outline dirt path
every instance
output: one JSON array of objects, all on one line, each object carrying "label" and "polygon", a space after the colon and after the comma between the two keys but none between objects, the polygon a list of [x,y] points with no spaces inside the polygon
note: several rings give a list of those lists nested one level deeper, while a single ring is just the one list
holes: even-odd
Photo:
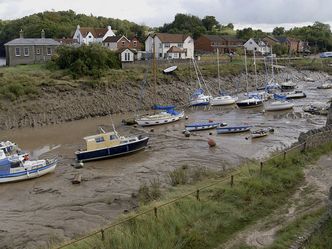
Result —
[{"label": "dirt path", "polygon": [[236,234],[232,239],[218,247],[218,249],[229,249],[236,248],[243,243],[256,248],[263,248],[269,246],[274,242],[275,234],[281,229],[289,224],[297,218],[312,211],[320,208],[326,201],[328,193],[332,180],[332,152],[331,154],[323,156],[314,165],[310,165],[305,171],[305,183],[300,187],[296,191],[287,204],[276,210],[269,216],[259,221],[255,224]]}]

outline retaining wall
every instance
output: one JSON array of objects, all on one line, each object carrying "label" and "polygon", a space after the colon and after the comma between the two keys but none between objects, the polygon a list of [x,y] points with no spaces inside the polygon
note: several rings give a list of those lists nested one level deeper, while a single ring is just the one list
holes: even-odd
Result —
[{"label": "retaining wall", "polygon": [[301,143],[306,143],[306,148],[313,148],[323,144],[326,143],[332,142],[332,125],[329,125],[318,129],[314,129],[309,131],[305,133],[301,133],[298,140],[300,144]]}]

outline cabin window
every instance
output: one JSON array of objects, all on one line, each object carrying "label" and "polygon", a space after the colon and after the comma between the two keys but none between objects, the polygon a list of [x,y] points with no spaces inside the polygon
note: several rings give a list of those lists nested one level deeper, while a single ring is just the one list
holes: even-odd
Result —
[{"label": "cabin window", "polygon": [[15,56],[21,56],[20,52],[20,48],[15,48]]},{"label": "cabin window", "polygon": [[40,49],[36,49],[36,54],[39,55],[40,55]]},{"label": "cabin window", "polygon": [[104,138],[102,137],[98,137],[96,138],[95,139],[96,143],[99,143],[104,142]]},{"label": "cabin window", "polygon": [[133,142],[137,140],[135,139],[130,139],[129,142]]},{"label": "cabin window", "polygon": [[116,135],[111,135],[110,137],[110,141],[111,140],[117,139]]},{"label": "cabin window", "polygon": [[52,52],[51,48],[47,48],[47,55],[51,55],[52,53]]},{"label": "cabin window", "polygon": [[20,162],[18,161],[14,161],[16,162],[11,162],[10,165],[11,168],[17,168],[21,166]]},{"label": "cabin window", "polygon": [[29,56],[29,49],[30,48],[26,47],[24,49],[24,56]]}]

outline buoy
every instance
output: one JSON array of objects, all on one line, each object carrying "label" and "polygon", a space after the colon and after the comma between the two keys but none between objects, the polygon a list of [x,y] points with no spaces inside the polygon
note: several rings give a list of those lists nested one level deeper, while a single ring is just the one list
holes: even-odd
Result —
[{"label": "buoy", "polygon": [[209,135],[213,135],[213,133],[211,132],[209,132]]},{"label": "buoy", "polygon": [[187,116],[185,116],[185,119],[188,120],[190,118]]},{"label": "buoy", "polygon": [[80,174],[76,174],[74,177],[73,181],[72,179],[72,184],[80,184],[82,180],[82,175]]},{"label": "buoy", "polygon": [[212,147],[216,146],[216,144],[215,140],[214,140],[210,138],[208,140],[208,144],[211,148]]}]

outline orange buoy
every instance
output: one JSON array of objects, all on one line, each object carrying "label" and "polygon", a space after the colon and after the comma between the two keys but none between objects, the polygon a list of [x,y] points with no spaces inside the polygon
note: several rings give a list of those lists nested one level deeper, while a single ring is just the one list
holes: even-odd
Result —
[{"label": "orange buoy", "polygon": [[208,140],[208,144],[211,148],[212,147],[216,146],[216,144],[215,140],[214,140],[210,138]]}]

